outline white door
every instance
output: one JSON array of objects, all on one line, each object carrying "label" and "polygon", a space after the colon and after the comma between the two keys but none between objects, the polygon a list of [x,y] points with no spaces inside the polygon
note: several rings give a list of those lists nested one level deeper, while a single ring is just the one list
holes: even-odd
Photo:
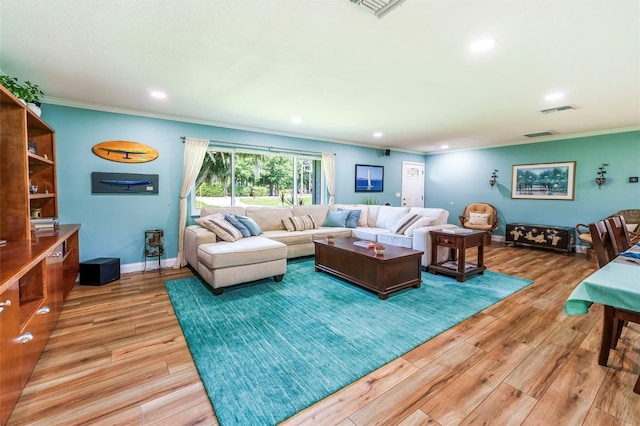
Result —
[{"label": "white door", "polygon": [[425,167],[424,163],[402,162],[402,206],[413,207],[424,207],[424,173]]}]

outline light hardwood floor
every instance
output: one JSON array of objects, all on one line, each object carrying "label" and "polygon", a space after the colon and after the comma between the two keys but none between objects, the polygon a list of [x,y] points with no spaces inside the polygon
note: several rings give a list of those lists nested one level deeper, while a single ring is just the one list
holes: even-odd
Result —
[{"label": "light hardwood floor", "polygon": [[[534,280],[532,285],[454,327],[367,376],[284,422],[288,425],[313,424],[367,425],[380,424],[425,425],[489,424],[494,425],[640,425],[640,396],[631,392],[640,370],[640,328],[635,323],[627,327],[606,368],[597,365],[602,309],[595,305],[587,316],[567,317],[563,312],[563,303],[578,282],[597,268],[580,254],[567,256],[551,251],[507,247],[495,242],[488,248],[485,263],[489,269]],[[71,293],[59,321],[9,421],[9,425],[216,425],[216,418],[197,373],[166,292],[163,281],[192,275],[190,269],[127,274],[121,280],[101,287],[76,286]]]}]

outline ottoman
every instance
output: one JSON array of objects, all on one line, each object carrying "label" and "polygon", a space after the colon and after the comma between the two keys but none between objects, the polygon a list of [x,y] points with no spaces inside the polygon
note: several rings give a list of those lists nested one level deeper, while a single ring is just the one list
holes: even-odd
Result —
[{"label": "ottoman", "polygon": [[256,236],[238,240],[233,242],[221,242],[199,245],[198,250],[198,271],[203,279],[213,288],[214,294],[219,295],[223,293],[224,288],[235,285],[273,276],[276,282],[281,281],[286,271],[287,248],[285,244],[262,237]]}]

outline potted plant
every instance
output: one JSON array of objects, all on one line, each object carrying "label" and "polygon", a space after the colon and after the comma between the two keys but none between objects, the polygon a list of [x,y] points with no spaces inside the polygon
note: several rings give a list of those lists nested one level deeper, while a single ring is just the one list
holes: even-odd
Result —
[{"label": "potted plant", "polygon": [[23,101],[38,117],[41,113],[40,106],[40,98],[44,93],[39,87],[39,86],[29,81],[25,81],[24,84],[20,84],[17,78],[5,75],[0,75],[0,83],[19,99]]}]

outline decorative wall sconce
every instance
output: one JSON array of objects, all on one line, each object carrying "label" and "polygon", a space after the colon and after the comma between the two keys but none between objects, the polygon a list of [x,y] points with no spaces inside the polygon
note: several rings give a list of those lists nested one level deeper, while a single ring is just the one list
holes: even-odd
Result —
[{"label": "decorative wall sconce", "polygon": [[491,178],[489,181],[491,187],[492,189],[497,182],[497,173],[500,170],[494,169],[493,174],[492,172]]},{"label": "decorative wall sconce", "polygon": [[609,165],[609,164],[604,163],[599,167],[599,171],[597,173],[598,176],[595,179],[596,184],[598,185],[598,189],[606,182],[606,178],[604,176],[606,173],[605,167]]}]

